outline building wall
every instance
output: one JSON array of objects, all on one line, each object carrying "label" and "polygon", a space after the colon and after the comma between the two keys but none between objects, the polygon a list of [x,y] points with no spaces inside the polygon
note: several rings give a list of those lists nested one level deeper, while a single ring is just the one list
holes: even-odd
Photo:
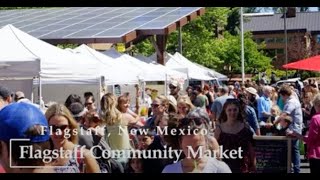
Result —
[{"label": "building wall", "polygon": [[[268,56],[272,58],[272,63],[275,67],[280,69],[282,65],[286,63],[285,60],[285,37],[284,33],[270,34],[254,34],[253,32],[253,37],[256,42],[258,43],[265,42],[265,51],[268,55]],[[305,35],[305,33],[289,33],[287,34],[288,42],[288,52],[290,51],[290,47],[292,47],[293,39],[294,37],[303,38]],[[293,58],[289,58],[289,55],[288,57],[288,62],[289,62],[294,59]]]}]

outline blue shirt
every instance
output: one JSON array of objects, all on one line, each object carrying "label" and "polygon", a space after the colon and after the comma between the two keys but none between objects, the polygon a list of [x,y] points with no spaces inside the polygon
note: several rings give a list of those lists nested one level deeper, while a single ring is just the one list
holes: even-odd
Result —
[{"label": "blue shirt", "polygon": [[246,116],[247,116],[246,118],[248,123],[253,131],[254,135],[256,131],[258,128],[259,130],[259,126],[257,118],[255,111],[252,107],[248,106],[246,106]]},{"label": "blue shirt", "polygon": [[266,123],[267,117],[264,117],[262,113],[264,112],[269,113],[271,112],[271,102],[270,98],[269,98],[264,95],[260,97],[257,102],[258,108],[258,116],[259,120],[265,121]]}]

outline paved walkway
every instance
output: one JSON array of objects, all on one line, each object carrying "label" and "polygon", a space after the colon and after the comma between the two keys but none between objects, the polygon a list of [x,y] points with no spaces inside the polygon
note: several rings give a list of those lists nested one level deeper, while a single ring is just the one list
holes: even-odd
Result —
[{"label": "paved walkway", "polygon": [[305,160],[303,155],[300,156],[301,161],[300,170],[301,168],[301,173],[310,173],[309,164],[310,163],[306,160]]}]

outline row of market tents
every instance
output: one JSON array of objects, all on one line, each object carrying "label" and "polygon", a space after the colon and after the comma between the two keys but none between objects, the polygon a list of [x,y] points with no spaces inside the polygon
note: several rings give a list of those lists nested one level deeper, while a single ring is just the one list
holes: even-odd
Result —
[{"label": "row of market tents", "polygon": [[113,49],[108,50],[103,52],[99,52],[85,45],[82,45],[74,49],[62,49],[47,43],[32,36],[18,29],[11,25],[7,25],[0,29],[0,47],[1,51],[0,56],[0,83],[9,85],[14,90],[23,90],[28,94],[30,99],[34,97],[34,89],[38,89],[38,97],[44,97],[49,96],[53,100],[63,101],[67,95],[71,93],[82,93],[86,91],[101,93],[101,85],[112,86],[116,84],[138,84],[142,82],[159,81],[167,82],[173,79],[184,81],[192,79],[199,80],[226,79],[227,77],[210,69],[194,63],[185,58],[179,52],[172,55],[167,53],[165,59],[166,63],[165,66],[156,63],[156,55],[146,57],[139,55],[133,57],[127,54],[120,53]]}]

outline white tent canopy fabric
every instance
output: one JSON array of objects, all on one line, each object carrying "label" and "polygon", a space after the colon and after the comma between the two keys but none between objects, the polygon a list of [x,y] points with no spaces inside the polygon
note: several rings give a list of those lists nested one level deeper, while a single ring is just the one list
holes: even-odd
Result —
[{"label": "white tent canopy fabric", "polygon": [[72,50],[71,51],[91,58],[100,63],[102,68],[102,73],[105,78],[105,81],[106,85],[123,84],[138,84],[140,79],[142,79],[141,72],[139,72],[127,66],[123,66],[123,63],[116,61],[110,57],[103,54],[83,44],[83,45],[80,46]]},{"label": "white tent canopy fabric", "polygon": [[0,29],[0,47],[1,51],[0,56],[0,75],[1,79],[27,78],[31,79],[34,77],[39,75],[40,69],[40,62],[38,57],[31,52],[26,48],[24,46],[15,35],[11,30],[8,27]]},{"label": "white tent canopy fabric", "polygon": [[[210,80],[215,79],[203,72],[203,69],[193,64],[187,63],[184,62],[171,55],[170,53],[165,53],[165,66],[166,66],[172,69],[176,69],[187,68],[188,70],[188,76],[190,79],[203,80]],[[156,62],[156,54],[153,54],[153,55],[149,57],[151,59]]]},{"label": "white tent canopy fabric", "polygon": [[203,73],[207,74],[208,75],[222,80],[223,79],[228,79],[227,76],[226,76],[215,71],[201,65],[196,63],[192,62],[186,58],[181,54],[178,52],[177,52],[172,56],[176,59],[181,61],[182,62],[189,64],[190,66],[194,66],[195,65],[201,68]]},{"label": "white tent canopy fabric", "polygon": [[196,63],[193,63],[196,65],[210,72],[212,75],[220,80],[228,80],[228,77],[225,75],[215,71],[204,66]]},{"label": "white tent canopy fabric", "polygon": [[[3,56],[9,59],[19,59],[23,60],[24,59],[28,60],[35,58],[39,61],[37,66],[32,66],[33,69],[39,73],[40,72],[42,84],[51,83],[58,83],[62,84],[79,83],[89,84],[91,83],[96,84],[100,76],[97,64],[82,56],[77,55],[54,46],[29,35],[11,25],[7,25],[1,29],[1,36],[5,36],[9,37],[6,39],[9,43],[3,41],[2,40],[0,44],[4,43],[6,45],[1,45],[3,51],[7,53]],[[23,65],[26,63],[20,63],[21,69],[27,69],[28,67]],[[21,76],[25,76],[25,75],[21,73]],[[4,61],[1,58],[0,61]]]},{"label": "white tent canopy fabric", "polygon": [[135,69],[136,68],[137,68],[142,72],[142,76],[144,77],[143,81],[166,81],[167,79],[168,78],[165,70],[157,68],[153,65],[146,63],[142,62],[139,60],[131,56],[126,54],[122,54],[113,49],[112,49],[105,51],[102,53],[117,60],[121,62],[125,62],[127,66],[129,66]]},{"label": "white tent canopy fabric", "polygon": [[155,67],[160,69],[164,71],[171,77],[174,79],[181,79],[185,80],[189,78],[188,77],[186,73],[180,72],[169,68],[154,61],[151,60],[153,59],[148,59],[150,58],[144,56],[140,54],[138,54],[134,56],[135,58],[147,63],[148,63],[155,66]]}]

